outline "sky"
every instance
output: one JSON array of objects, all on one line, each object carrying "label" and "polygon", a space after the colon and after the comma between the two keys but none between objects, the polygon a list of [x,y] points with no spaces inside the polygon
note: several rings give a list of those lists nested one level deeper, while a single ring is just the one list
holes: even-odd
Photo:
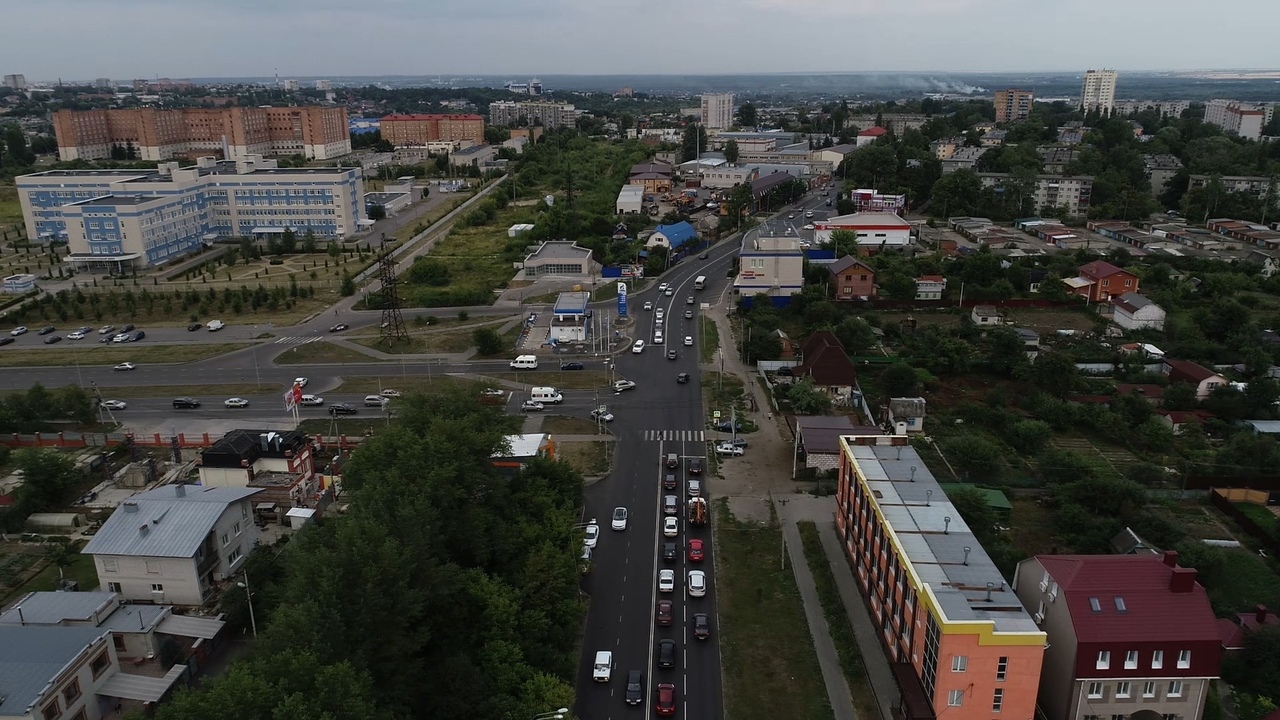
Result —
[{"label": "sky", "polygon": [[0,25],[0,73],[24,73],[29,81],[56,80],[213,77],[410,75],[695,74],[918,71],[1035,72],[1114,68],[1124,71],[1279,67],[1274,31],[1280,20],[1278,0],[971,0],[9,0]]}]

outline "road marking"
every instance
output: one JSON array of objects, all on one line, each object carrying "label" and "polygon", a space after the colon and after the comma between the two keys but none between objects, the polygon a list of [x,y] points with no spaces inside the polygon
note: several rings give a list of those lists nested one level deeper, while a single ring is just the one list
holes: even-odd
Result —
[{"label": "road marking", "polygon": [[644,433],[644,441],[675,442],[705,442],[705,430],[647,430]]},{"label": "road marking", "polygon": [[322,339],[319,335],[314,336],[286,336],[279,338],[272,344],[293,345],[302,345],[316,342]]}]

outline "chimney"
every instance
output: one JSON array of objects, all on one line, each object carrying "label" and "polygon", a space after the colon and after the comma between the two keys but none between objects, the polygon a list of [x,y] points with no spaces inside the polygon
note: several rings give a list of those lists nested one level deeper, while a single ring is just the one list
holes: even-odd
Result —
[{"label": "chimney", "polygon": [[136,502],[130,501],[126,501],[123,505],[124,511],[128,513],[134,513],[138,512],[138,506]]},{"label": "chimney", "polygon": [[185,497],[185,484],[180,483],[175,486],[175,490],[176,496],[180,498]]},{"label": "chimney", "polygon": [[1173,568],[1177,568],[1178,552],[1171,550],[1164,551],[1162,562],[1167,566]]},{"label": "chimney", "polygon": [[1262,604],[1258,604],[1255,609],[1255,620],[1259,625],[1267,623],[1267,618],[1269,611],[1266,605]]},{"label": "chimney", "polygon": [[1170,591],[1174,593],[1188,593],[1192,591],[1195,585],[1196,571],[1194,568],[1187,568],[1175,567],[1172,571],[1169,587]]},{"label": "chimney", "polygon": [[149,534],[149,524],[144,524],[139,527],[140,536],[145,537]]}]

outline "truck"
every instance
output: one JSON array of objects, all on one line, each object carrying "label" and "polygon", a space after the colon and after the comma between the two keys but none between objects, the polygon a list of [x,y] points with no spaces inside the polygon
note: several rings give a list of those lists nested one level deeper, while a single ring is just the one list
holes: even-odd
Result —
[{"label": "truck", "polygon": [[706,525],[708,521],[708,510],[706,498],[701,497],[693,497],[688,500],[687,506],[688,510],[688,520],[691,525]]}]

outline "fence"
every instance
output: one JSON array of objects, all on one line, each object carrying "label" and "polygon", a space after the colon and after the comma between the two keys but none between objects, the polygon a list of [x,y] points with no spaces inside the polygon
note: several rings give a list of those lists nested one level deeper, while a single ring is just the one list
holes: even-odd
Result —
[{"label": "fence", "polygon": [[[1232,488],[1212,488],[1210,495],[1210,503],[1230,518],[1252,537],[1253,541],[1263,546],[1273,556],[1280,556],[1280,542],[1275,535],[1260,526],[1233,503],[1228,496],[1237,496],[1247,498],[1256,497],[1253,493],[1258,491],[1251,491]],[[1236,502],[1251,502],[1247,499]]]}]

